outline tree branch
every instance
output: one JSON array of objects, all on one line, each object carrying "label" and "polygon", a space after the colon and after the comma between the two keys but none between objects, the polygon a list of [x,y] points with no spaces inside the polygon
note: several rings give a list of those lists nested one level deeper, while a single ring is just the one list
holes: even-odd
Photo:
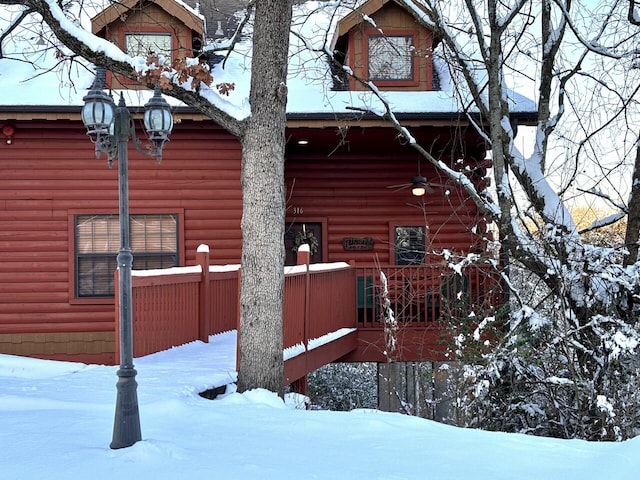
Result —
[{"label": "tree branch", "polygon": [[[139,81],[138,75],[133,68],[133,59],[125,54],[111,43],[103,39],[96,37],[78,26],[66,17],[59,5],[45,0],[0,0],[0,4],[11,5],[22,5],[42,16],[43,20],[51,29],[59,41],[76,54],[86,59],[96,65],[107,69],[126,78]],[[245,120],[239,120],[207,100],[196,92],[188,90],[178,85],[173,85],[172,89],[166,89],[162,92],[181,101],[207,116],[231,133],[237,136],[241,136],[246,128]]]}]

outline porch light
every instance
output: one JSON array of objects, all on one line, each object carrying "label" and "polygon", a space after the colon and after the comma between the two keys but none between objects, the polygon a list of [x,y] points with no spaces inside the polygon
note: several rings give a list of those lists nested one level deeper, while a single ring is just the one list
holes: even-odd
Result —
[{"label": "porch light", "polygon": [[412,194],[415,196],[421,196],[425,195],[426,191],[427,182],[425,177],[421,176],[415,176],[412,180]]}]

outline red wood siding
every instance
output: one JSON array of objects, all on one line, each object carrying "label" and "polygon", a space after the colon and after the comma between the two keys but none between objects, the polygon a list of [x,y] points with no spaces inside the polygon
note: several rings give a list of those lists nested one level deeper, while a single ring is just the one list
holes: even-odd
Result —
[{"label": "red wood siding", "polygon": [[[117,164],[110,170],[104,158],[95,159],[93,148],[80,121],[14,121],[16,131],[12,145],[0,144],[0,352],[91,361],[113,362],[115,309],[112,301],[73,299],[73,214],[78,213],[118,213]],[[417,174],[418,157],[408,146],[400,146],[391,129],[351,127],[345,135],[337,137],[335,128],[290,130],[291,139],[306,135],[312,141],[304,147],[289,143],[285,168],[287,189],[287,222],[315,222],[322,225],[324,261],[356,261],[361,264],[389,263],[392,253],[393,225],[429,225],[428,248],[465,251],[478,243],[470,228],[478,222],[475,206],[454,187],[440,188],[421,198],[412,197],[409,188],[397,191],[386,187],[408,182]],[[211,264],[239,263],[241,252],[240,222],[242,205],[240,182],[241,148],[237,140],[210,122],[184,121],[176,125],[160,165],[130,149],[130,213],[177,213],[180,219],[179,254],[181,265],[195,265],[195,252],[199,244],[211,245]],[[415,131],[422,144],[439,149],[441,160],[449,162],[462,157],[470,166],[484,154],[475,135],[461,136],[464,155],[450,146],[451,129],[431,127]],[[343,248],[344,237],[373,237],[373,251],[350,251]],[[420,173],[430,181],[440,181],[434,170],[420,160]]]},{"label": "red wood siding", "polygon": [[[81,123],[69,121],[45,122],[19,122],[12,122],[16,130],[13,145],[0,145],[0,289],[0,352],[62,358],[77,355],[80,360],[103,358],[105,353],[113,352],[114,310],[113,302],[75,302],[70,293],[70,278],[73,274],[73,225],[69,225],[74,212],[118,213],[117,163],[109,170],[105,158],[95,159],[92,146]],[[182,214],[179,255],[183,264],[194,264],[196,247],[202,243],[211,245],[211,263],[216,264],[237,263],[240,257],[241,237],[240,233],[241,199],[239,175],[241,153],[239,142],[211,122],[184,122],[176,126],[166,147],[162,164],[158,165],[153,158],[142,157],[130,147],[130,213],[166,212]]]},{"label": "red wood siding", "polygon": [[[336,147],[336,137],[313,137],[306,155],[303,149],[292,145],[286,163],[287,209],[287,222],[325,222],[324,239],[328,254],[324,261],[344,261],[392,263],[393,225],[410,225],[427,226],[426,251],[448,249],[462,254],[482,247],[481,237],[473,233],[473,228],[481,219],[474,204],[460,189],[437,174],[434,167],[418,157],[410,147],[400,145],[394,138],[388,138],[378,129],[357,132],[345,139],[345,144],[332,153],[316,154],[312,147],[315,142],[324,142],[325,147]],[[416,173],[420,162],[420,172],[429,182],[446,183],[447,187],[437,187],[422,197],[412,196],[410,187],[399,190],[387,187],[409,182]],[[343,239],[349,237],[373,237],[375,248],[371,251],[348,251],[343,248]],[[466,156],[465,163],[458,164],[457,168],[477,164],[475,158]],[[443,161],[456,165],[457,156],[441,155]],[[437,136],[438,132],[431,128],[431,135]],[[443,129],[442,134],[449,134],[449,129]],[[475,140],[468,140],[476,148]]]}]

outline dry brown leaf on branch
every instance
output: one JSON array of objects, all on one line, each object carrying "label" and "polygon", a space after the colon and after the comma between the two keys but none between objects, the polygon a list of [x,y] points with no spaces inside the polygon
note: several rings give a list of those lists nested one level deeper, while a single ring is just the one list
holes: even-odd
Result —
[{"label": "dry brown leaf on branch", "polygon": [[146,60],[147,70],[143,73],[135,72],[140,82],[148,84],[158,84],[163,90],[169,90],[173,88],[170,78],[162,73],[170,73],[180,84],[188,81],[191,77],[193,90],[198,91],[201,83],[208,85],[213,84],[213,77],[210,72],[207,64],[203,61],[194,65],[188,65],[185,57],[174,60],[172,67],[164,66],[160,66],[158,56],[154,54],[149,54]]},{"label": "dry brown leaf on branch", "polygon": [[223,83],[217,84],[216,87],[221,95],[229,95],[229,93],[235,89],[235,84],[233,83],[225,82]]}]

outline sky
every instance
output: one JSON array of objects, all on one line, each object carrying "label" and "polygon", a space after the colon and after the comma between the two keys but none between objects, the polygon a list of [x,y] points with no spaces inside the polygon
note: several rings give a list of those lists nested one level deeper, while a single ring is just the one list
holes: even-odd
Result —
[{"label": "sky", "polygon": [[620,443],[592,443],[579,440],[564,440],[457,428],[410,416],[362,409],[344,413],[296,408],[299,397],[290,398],[286,404],[274,393],[264,390],[225,394],[214,401],[201,398],[197,392],[230,383],[235,379],[235,331],[210,337],[208,344],[199,341],[136,359],[142,440],[130,447],[116,450],[109,449],[113,428],[117,367],[41,360],[0,354],[0,476],[3,480],[138,479],[170,480],[189,478],[298,480],[302,479],[433,480],[439,479],[544,480],[636,480],[640,471],[640,438]]}]

